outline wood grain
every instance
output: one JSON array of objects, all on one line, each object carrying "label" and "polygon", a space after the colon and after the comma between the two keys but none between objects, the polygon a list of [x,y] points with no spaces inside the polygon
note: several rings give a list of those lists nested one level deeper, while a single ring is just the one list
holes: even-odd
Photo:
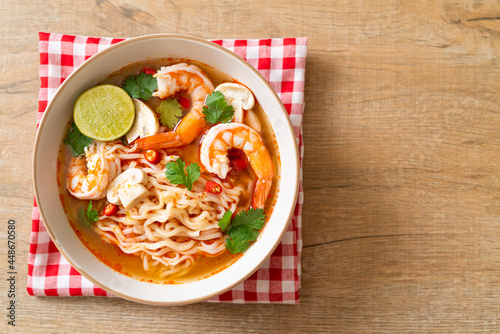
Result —
[{"label": "wood grain", "polygon": [[[500,331],[500,157],[500,69],[498,63],[500,48],[500,5],[495,1],[370,1],[364,0],[310,1],[140,1],[21,1],[5,0],[0,3],[0,58],[0,155],[0,254],[6,254],[6,225],[9,218],[17,221],[17,327],[9,328],[2,314],[1,332],[118,332],[305,332],[496,332]],[[309,36],[306,76],[306,108],[304,120],[305,158],[304,162],[303,273],[300,306],[200,304],[179,307],[159,308],[111,298],[37,298],[28,296],[25,290],[32,200],[31,155],[35,132],[38,87],[38,30],[80,35],[126,37],[163,32],[183,33],[206,38],[248,38]],[[7,299],[7,258],[0,265],[0,307],[5,310]]]}]

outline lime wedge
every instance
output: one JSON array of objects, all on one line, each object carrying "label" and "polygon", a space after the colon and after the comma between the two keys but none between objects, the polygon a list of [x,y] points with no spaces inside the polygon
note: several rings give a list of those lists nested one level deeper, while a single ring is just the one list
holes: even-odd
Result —
[{"label": "lime wedge", "polygon": [[124,135],[129,131],[133,124],[135,119],[135,107],[132,98],[122,88],[112,85],[100,85],[92,88],[81,94],[77,100],[74,107],[74,121],[79,130],[86,136],[96,140],[105,141],[109,141],[117,139]]}]

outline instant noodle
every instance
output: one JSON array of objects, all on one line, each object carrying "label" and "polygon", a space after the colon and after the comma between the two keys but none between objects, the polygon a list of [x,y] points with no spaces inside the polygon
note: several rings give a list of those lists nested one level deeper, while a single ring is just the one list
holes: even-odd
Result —
[{"label": "instant noodle", "polygon": [[119,139],[111,141],[90,140],[81,153],[75,151],[73,138],[84,138],[74,124],[69,125],[69,135],[60,148],[58,176],[62,203],[69,220],[78,237],[95,256],[112,268],[131,277],[162,283],[182,283],[204,278],[229,266],[255,239],[271,209],[276,190],[276,177],[278,170],[277,154],[272,131],[258,103],[248,109],[242,108],[236,118],[231,113],[232,105],[241,107],[239,91],[249,90],[239,83],[234,83],[242,88],[236,93],[213,92],[220,83],[233,83],[231,78],[203,64],[166,60],[158,60],[132,65],[110,76],[102,84],[120,86],[133,97],[136,110],[135,124],[129,132]]}]

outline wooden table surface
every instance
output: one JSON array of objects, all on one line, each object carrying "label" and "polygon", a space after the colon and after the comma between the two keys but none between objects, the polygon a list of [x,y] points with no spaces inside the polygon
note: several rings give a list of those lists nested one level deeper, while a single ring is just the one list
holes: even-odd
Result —
[{"label": "wooden table surface", "polygon": [[[500,332],[500,89],[500,6],[497,1],[471,1],[431,0],[415,1],[319,0],[297,1],[140,1],[24,1],[4,0],[0,2],[1,51],[0,104],[0,255],[0,332],[143,332],[356,332]],[[221,38],[309,37],[306,77],[304,131],[305,142],[302,279],[301,306],[259,305],[197,304],[179,307],[154,307],[112,298],[70,298],[30,297],[25,290],[33,194],[31,168],[39,83],[37,30],[80,35],[125,37],[164,32],[189,34],[208,39]],[[7,325],[7,225],[9,218],[17,222],[16,328]]]}]

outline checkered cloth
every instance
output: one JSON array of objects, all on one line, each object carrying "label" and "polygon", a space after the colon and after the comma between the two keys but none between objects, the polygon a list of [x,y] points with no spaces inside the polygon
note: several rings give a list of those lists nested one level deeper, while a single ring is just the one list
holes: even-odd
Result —
[{"label": "checkered cloth", "polygon": [[[299,146],[301,167],[303,158],[302,123],[304,100],[304,83],[307,46],[307,38],[275,38],[277,39],[227,40],[215,40],[211,41],[236,53],[257,69],[272,86],[280,97],[290,117]],[[232,289],[209,300],[213,302],[254,303],[279,303],[298,304],[301,272],[300,262],[302,246],[301,231],[301,212],[303,200],[302,176],[301,174],[298,199],[291,222],[281,242],[274,252],[252,276]],[[95,286],[75,270],[58,251],[40,220],[40,215],[35,201],[32,216],[32,228],[28,261],[28,281],[27,290],[30,295],[45,296],[112,296],[111,294]],[[40,32],[39,39],[40,66],[39,71],[41,82],[37,120],[37,128],[49,102],[60,85],[72,71],[97,52],[124,39],[83,37]]]}]

